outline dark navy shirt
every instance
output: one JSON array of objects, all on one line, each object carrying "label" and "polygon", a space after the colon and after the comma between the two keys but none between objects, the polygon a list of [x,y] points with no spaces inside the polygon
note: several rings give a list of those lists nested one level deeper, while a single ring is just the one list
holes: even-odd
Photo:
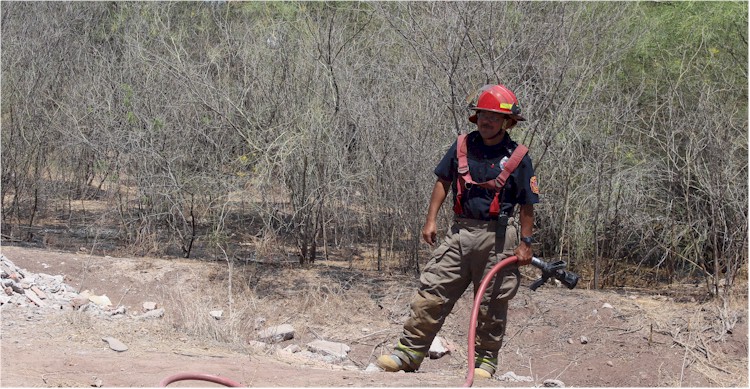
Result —
[{"label": "dark navy shirt", "polygon": [[[504,139],[496,145],[486,146],[483,142],[480,134],[476,131],[467,135],[467,156],[470,174],[475,182],[483,182],[495,179],[502,172],[502,165],[510,156],[517,145],[506,132]],[[521,162],[507,180],[504,189],[501,210],[511,216],[515,204],[534,204],[539,202],[538,193],[538,185],[531,159],[527,152]],[[483,220],[490,220],[489,209],[495,193],[493,189],[485,189],[473,184],[469,189],[464,189],[462,205],[463,213],[459,217]],[[455,205],[457,191],[457,170],[458,162],[456,152],[457,142],[454,142],[433,172],[439,179],[452,182],[453,201]]]}]

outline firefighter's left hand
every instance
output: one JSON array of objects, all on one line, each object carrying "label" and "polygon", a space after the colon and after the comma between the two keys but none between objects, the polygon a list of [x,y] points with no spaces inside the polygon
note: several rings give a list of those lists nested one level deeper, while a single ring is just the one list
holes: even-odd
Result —
[{"label": "firefighter's left hand", "polygon": [[533,256],[533,251],[530,245],[528,245],[525,243],[521,242],[517,248],[514,251],[515,256],[518,258],[517,262],[518,266],[524,266],[530,264]]}]

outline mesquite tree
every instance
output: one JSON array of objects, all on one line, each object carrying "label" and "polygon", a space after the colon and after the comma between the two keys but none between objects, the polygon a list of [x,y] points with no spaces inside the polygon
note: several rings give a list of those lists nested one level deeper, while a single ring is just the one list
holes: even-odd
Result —
[{"label": "mesquite tree", "polygon": [[[278,260],[291,256],[304,265],[345,255],[351,266],[361,258],[365,267],[418,272],[430,252],[420,238],[436,164],[460,132],[471,132],[466,99],[484,83],[503,83],[516,92],[527,121],[510,131],[514,139],[529,146],[543,192],[536,210],[537,254],[563,258],[594,287],[622,285],[633,278],[656,283],[702,274],[715,294],[722,278],[730,284],[747,260],[747,3],[584,3],[490,2],[278,3],[256,2],[142,3],[45,3],[13,2],[2,5],[2,230],[6,238],[39,241],[62,226],[94,242],[105,235],[135,253],[203,257]],[[440,229],[449,227],[451,206],[442,209]]]}]

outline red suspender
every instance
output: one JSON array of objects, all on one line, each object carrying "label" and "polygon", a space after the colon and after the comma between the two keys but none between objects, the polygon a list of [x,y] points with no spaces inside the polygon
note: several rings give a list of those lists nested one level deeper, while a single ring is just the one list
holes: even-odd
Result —
[{"label": "red suspender", "polygon": [[462,194],[466,182],[474,183],[469,173],[466,142],[467,134],[459,134],[457,141],[457,152],[458,165],[457,194],[454,206],[454,213],[458,215],[462,214]]},{"label": "red suspender", "polygon": [[495,195],[490,207],[489,213],[492,218],[496,218],[500,213],[499,192],[504,186],[508,178],[518,166],[529,149],[521,143],[516,147],[500,174],[493,180],[480,183],[475,182],[472,178],[469,172],[467,153],[466,134],[458,135],[457,146],[458,171],[457,194],[456,202],[454,205],[454,211],[457,215],[462,213],[461,199],[464,190],[467,184],[478,185],[483,188],[495,190]]}]

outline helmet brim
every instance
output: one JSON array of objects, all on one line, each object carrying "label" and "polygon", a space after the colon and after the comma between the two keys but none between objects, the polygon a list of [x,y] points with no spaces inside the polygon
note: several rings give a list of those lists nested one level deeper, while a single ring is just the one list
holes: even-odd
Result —
[{"label": "helmet brim", "polygon": [[523,116],[519,115],[512,114],[510,113],[497,110],[484,109],[480,109],[472,108],[474,110],[474,114],[473,114],[467,119],[471,122],[476,124],[478,119],[477,114],[478,111],[485,111],[494,112],[502,114],[509,116],[515,120],[518,121],[526,121],[526,120]]}]

